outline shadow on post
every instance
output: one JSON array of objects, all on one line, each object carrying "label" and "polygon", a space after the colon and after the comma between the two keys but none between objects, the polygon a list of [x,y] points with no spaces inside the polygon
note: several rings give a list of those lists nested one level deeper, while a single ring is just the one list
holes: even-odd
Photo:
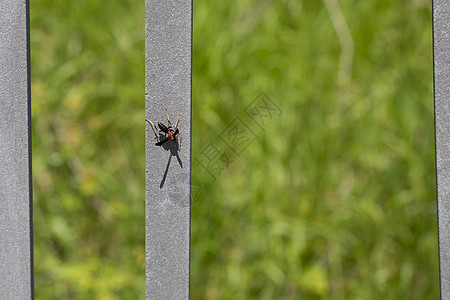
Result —
[{"label": "shadow on post", "polygon": [[160,188],[162,188],[165,184],[172,157],[175,156],[181,168],[183,168],[183,165],[181,160],[178,154],[179,149],[179,145],[178,141],[171,141],[162,145],[162,148],[167,151],[170,151],[170,155],[167,164],[165,172],[162,180],[160,184]]}]

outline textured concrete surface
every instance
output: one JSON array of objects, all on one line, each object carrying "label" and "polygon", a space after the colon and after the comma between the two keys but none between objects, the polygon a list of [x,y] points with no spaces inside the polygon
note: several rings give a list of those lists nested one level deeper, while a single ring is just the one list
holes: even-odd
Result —
[{"label": "textured concrete surface", "polygon": [[440,267],[441,293],[442,299],[450,299],[450,1],[446,0],[434,0],[433,5],[434,39],[434,82],[435,104],[436,140],[437,191],[438,197],[438,215],[439,237]]},{"label": "textured concrete surface", "polygon": [[191,68],[192,4],[191,0],[168,1],[164,0],[145,0],[146,15],[146,88],[145,92],[146,116],[154,123],[159,122],[167,124],[166,107],[173,125],[180,119],[179,127],[182,137],[181,143],[169,142],[162,147],[155,146],[154,135],[150,125],[146,122],[146,287],[146,299],[189,299],[190,192],[191,120]]},{"label": "textured concrete surface", "polygon": [[30,142],[31,132],[30,128],[31,124],[28,62],[28,1],[2,0],[0,7],[0,207],[0,299],[33,299],[32,221],[31,170],[31,146]]}]

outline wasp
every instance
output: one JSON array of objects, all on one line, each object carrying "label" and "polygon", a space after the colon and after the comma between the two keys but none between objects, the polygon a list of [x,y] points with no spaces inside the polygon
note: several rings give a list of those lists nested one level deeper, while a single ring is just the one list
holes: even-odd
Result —
[{"label": "wasp", "polygon": [[145,120],[151,124],[153,132],[154,132],[155,138],[158,141],[154,144],[157,146],[161,146],[167,142],[170,141],[178,141],[178,139],[182,137],[181,136],[178,128],[177,127],[179,123],[178,119],[174,127],[169,119],[168,110],[166,109],[167,120],[168,122],[168,126],[165,125],[159,122],[157,123],[158,127],[155,126],[153,122],[146,118]]}]

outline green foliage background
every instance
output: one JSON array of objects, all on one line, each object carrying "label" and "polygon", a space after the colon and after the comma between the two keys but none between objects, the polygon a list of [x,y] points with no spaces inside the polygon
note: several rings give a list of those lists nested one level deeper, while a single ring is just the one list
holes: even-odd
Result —
[{"label": "green foliage background", "polygon": [[[284,112],[257,132],[258,138],[214,181],[193,161],[193,175],[202,192],[192,205],[191,298],[197,299],[435,299],[439,297],[433,121],[431,1],[339,0],[354,43],[351,74],[347,71],[348,80],[338,80],[341,45],[323,1],[264,1],[245,0],[237,2],[217,1],[194,1],[193,70],[193,154],[195,158],[237,116],[242,116],[247,106],[261,92],[266,93]],[[36,299],[144,299],[145,282],[144,275],[144,1],[91,0],[62,2],[35,0],[31,2],[31,25],[35,263]]]}]

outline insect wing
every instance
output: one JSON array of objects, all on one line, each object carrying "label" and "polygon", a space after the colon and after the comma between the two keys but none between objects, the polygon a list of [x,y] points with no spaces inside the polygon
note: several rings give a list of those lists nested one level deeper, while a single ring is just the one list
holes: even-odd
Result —
[{"label": "insect wing", "polygon": [[168,137],[162,137],[159,142],[155,143],[156,146],[160,146],[166,142],[170,140],[169,139]]},{"label": "insect wing", "polygon": [[162,131],[166,133],[168,133],[169,129],[163,124],[158,122],[158,126],[160,129]]}]

